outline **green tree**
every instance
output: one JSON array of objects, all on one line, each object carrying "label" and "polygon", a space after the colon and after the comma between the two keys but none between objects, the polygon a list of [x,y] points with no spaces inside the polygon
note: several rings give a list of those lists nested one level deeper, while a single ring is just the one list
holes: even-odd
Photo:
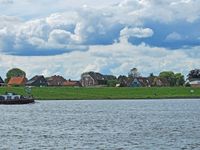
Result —
[{"label": "green tree", "polygon": [[22,70],[18,68],[14,68],[12,69],[11,69],[7,72],[5,82],[8,83],[8,81],[9,81],[11,77],[20,77],[24,76],[25,78],[26,74],[23,70]]},{"label": "green tree", "polygon": [[167,80],[170,84],[170,86],[183,86],[184,82],[185,83],[184,77],[185,76],[180,73],[176,73],[176,75],[174,72],[170,71],[163,71],[165,72],[161,72],[159,75],[159,77],[167,79]]},{"label": "green tree", "polygon": [[116,80],[108,80],[107,82],[107,86],[110,87],[115,87],[116,85],[116,84],[120,83]]},{"label": "green tree", "polygon": [[181,73],[177,73],[175,74],[176,82],[176,86],[183,86],[185,82],[184,75],[181,74]]},{"label": "green tree", "polygon": [[164,71],[160,73],[159,76],[159,77],[167,79],[167,80],[170,84],[170,86],[175,86],[176,84],[176,78],[174,72],[170,71]]}]

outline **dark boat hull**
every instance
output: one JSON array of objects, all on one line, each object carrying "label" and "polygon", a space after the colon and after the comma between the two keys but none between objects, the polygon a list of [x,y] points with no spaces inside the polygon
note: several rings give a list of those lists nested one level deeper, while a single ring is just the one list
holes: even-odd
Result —
[{"label": "dark boat hull", "polygon": [[0,105],[14,105],[25,104],[34,103],[35,102],[34,99],[25,99],[21,100],[0,100]]}]

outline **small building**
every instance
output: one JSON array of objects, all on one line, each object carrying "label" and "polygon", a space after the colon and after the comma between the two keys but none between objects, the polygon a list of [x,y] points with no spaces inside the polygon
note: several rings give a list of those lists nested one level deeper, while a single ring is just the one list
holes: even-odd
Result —
[{"label": "small building", "polygon": [[159,77],[153,76],[155,77],[149,77],[150,85],[153,87],[157,87],[170,86],[170,84],[167,79]]},{"label": "small building", "polygon": [[24,86],[25,85],[27,81],[26,77],[11,77],[8,83],[8,86]]},{"label": "small building", "polygon": [[117,79],[119,83],[118,87],[127,87],[128,85],[128,77],[124,76],[125,75],[120,75]]},{"label": "small building", "polygon": [[150,87],[150,83],[148,78],[142,77],[132,77],[130,78],[129,76],[128,82],[128,86],[131,87]]},{"label": "small building", "polygon": [[63,82],[63,86],[74,87],[80,87],[81,85],[79,81],[75,81],[68,79],[70,80],[67,80]]},{"label": "small building", "polygon": [[5,93],[5,94],[0,96],[0,100],[19,100],[21,97],[21,95],[18,95],[14,93]]},{"label": "small building", "polygon": [[48,86],[62,86],[63,84],[66,80],[66,79],[61,76],[57,75],[56,75],[46,78]]},{"label": "small building", "polygon": [[200,78],[191,78],[193,79],[189,79],[186,81],[186,85],[188,82],[190,86],[196,88],[200,88]]},{"label": "small building", "polygon": [[0,78],[0,86],[4,86],[5,84],[5,83],[1,77]]},{"label": "small building", "polygon": [[47,86],[48,84],[47,85],[47,80],[45,79],[43,75],[37,75],[35,76],[29,80],[27,81],[26,85],[29,86],[36,86],[40,87],[43,86]]},{"label": "small building", "polygon": [[83,87],[94,86],[105,86],[107,84],[107,80],[105,79],[104,75],[101,74],[96,72],[86,72],[85,74],[84,72],[81,76],[81,78],[80,82]]}]

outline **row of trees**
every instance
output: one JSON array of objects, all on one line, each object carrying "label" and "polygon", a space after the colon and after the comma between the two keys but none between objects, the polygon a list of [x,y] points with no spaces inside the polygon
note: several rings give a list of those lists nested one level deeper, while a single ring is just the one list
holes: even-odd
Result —
[{"label": "row of trees", "polygon": [[170,86],[183,86],[185,82],[184,75],[183,75],[180,73],[175,73],[171,71],[163,71],[165,72],[161,72],[159,75],[159,77],[167,79],[168,83],[169,81]]}]

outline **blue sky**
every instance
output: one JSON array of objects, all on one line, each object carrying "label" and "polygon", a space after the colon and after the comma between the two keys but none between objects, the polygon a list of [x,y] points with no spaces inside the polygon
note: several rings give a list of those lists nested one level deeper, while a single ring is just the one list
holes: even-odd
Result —
[{"label": "blue sky", "polygon": [[93,0],[74,1],[70,0],[34,0],[0,0],[0,66],[1,68],[0,75],[4,77],[7,70],[13,67],[18,67],[27,72],[28,77],[38,74],[42,74],[46,76],[57,74],[63,75],[67,78],[79,79],[82,72],[89,71],[98,71],[107,74],[111,74],[118,75],[122,74],[126,75],[132,67],[137,67],[142,75],[146,76],[153,72],[157,75],[160,71],[167,70],[171,70],[187,74],[191,69],[200,68],[200,7],[198,0],[108,0],[103,0],[98,2]]}]

